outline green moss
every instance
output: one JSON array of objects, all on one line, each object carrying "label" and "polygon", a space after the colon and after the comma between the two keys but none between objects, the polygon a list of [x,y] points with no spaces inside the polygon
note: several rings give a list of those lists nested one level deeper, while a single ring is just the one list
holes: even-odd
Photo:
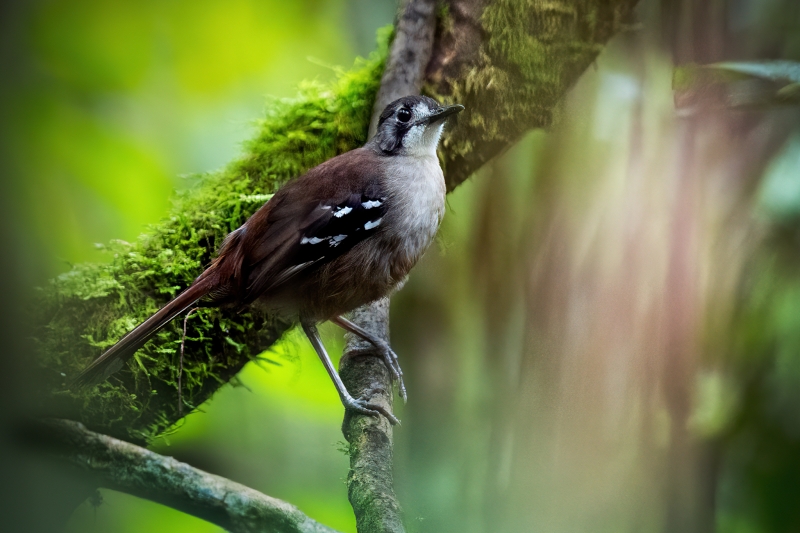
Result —
[{"label": "green moss", "polygon": [[391,31],[390,27],[381,32],[377,51],[348,71],[340,71],[332,84],[307,83],[296,98],[271,100],[254,139],[246,144],[243,156],[221,171],[201,176],[196,188],[178,194],[168,217],[153,227],[135,243],[116,241],[102,248],[111,258],[109,263],[77,265],[42,289],[35,307],[39,368],[44,389],[54,392],[44,409],[71,416],[107,433],[145,441],[178,420],[179,398],[185,413],[207,398],[220,383],[228,380],[249,360],[271,345],[290,326],[253,311],[239,313],[232,310],[202,309],[188,317],[180,395],[178,389],[183,320],[177,318],[136,354],[127,369],[92,390],[80,393],[64,391],[66,380],[192,282],[211,261],[225,236],[244,222],[281,184],[327,159],[365,143],[374,95],[378,89]]},{"label": "green moss", "polygon": [[[579,76],[596,58],[606,40],[619,29],[623,0],[588,0],[581,2],[554,0],[547,2],[532,2],[528,0],[495,0],[482,12],[481,21],[486,37],[481,51],[480,66],[470,70],[456,83],[447,87],[444,94],[438,94],[434,86],[426,88],[433,96],[462,103],[468,108],[457,128],[447,134],[443,144],[447,150],[446,165],[458,164],[460,159],[469,159],[475,151],[474,147],[483,143],[506,146],[516,141],[525,130],[550,125],[555,106]],[[457,176],[447,176],[451,187],[464,178],[463,171]],[[470,161],[462,165],[470,172],[483,161]],[[445,34],[450,26],[446,20],[441,25]]]}]

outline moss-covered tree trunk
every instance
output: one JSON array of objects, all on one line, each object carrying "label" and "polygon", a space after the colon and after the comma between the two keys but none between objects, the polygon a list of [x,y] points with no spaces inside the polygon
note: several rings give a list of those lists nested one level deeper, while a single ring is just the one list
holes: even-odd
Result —
[{"label": "moss-covered tree trunk", "polygon": [[[43,288],[35,309],[39,378],[45,409],[51,414],[77,419],[96,430],[130,440],[143,441],[165,429],[202,402],[292,326],[254,311],[200,309],[188,318],[184,357],[180,362],[183,323],[178,319],[159,333],[113,379],[82,395],[64,391],[66,381],[115,341],[185,287],[208,265],[226,234],[243,223],[281,184],[327,159],[365,143],[373,101],[379,85],[390,35],[383,31],[376,51],[329,85],[306,85],[295,99],[272,102],[256,136],[246,146],[245,154],[222,171],[204,176],[197,188],[179,195],[169,215],[134,243],[112,242],[106,249],[113,259],[107,264],[80,264]],[[432,58],[426,70],[424,92],[444,101],[463,103],[467,109],[444,137],[441,154],[448,186],[452,190],[490,159],[507,148],[530,129],[549,125],[556,103],[597,56],[605,42],[628,23],[636,0],[452,0],[442,3]]]}]

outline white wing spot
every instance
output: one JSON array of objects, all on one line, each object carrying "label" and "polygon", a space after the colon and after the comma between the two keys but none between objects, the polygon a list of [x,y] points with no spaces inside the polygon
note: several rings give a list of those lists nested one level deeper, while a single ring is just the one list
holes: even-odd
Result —
[{"label": "white wing spot", "polygon": [[344,206],[346,207],[340,208],[334,213],[334,217],[340,218],[345,215],[351,212],[352,208],[348,206]]},{"label": "white wing spot", "polygon": [[366,209],[370,209],[375,207],[379,207],[382,203],[382,201],[380,200],[370,200],[365,202],[364,203],[363,201],[361,205]]},{"label": "white wing spot", "polygon": [[364,226],[364,230],[369,230],[379,226],[383,218],[379,218],[379,219],[372,221],[367,222]]},{"label": "white wing spot", "polygon": [[329,245],[332,247],[338,246],[347,236],[348,235],[342,234],[339,235],[330,237],[329,241]]},{"label": "white wing spot", "polygon": [[321,239],[316,237],[307,238],[309,237],[303,237],[301,241],[301,244],[317,244],[323,241],[325,239]]}]

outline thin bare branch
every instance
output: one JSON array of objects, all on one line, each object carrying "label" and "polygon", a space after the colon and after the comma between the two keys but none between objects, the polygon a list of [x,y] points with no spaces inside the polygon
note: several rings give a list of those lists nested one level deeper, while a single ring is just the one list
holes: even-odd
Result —
[{"label": "thin bare branch", "polygon": [[252,533],[268,531],[278,533],[336,533],[334,530],[311,519],[294,506],[222,477],[208,473],[181,462],[118,439],[87,430],[81,423],[63,420],[50,420],[28,429],[25,433],[40,445],[46,445],[49,453],[70,464],[101,486],[130,494],[163,504],[208,521],[234,533]]}]

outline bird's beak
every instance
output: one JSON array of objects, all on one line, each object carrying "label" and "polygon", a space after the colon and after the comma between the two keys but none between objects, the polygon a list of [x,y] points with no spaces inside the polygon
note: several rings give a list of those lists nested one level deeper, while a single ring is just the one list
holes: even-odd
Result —
[{"label": "bird's beak", "polygon": [[429,124],[432,124],[446,119],[448,117],[464,110],[465,109],[463,105],[456,104],[454,105],[444,106],[440,107],[431,115],[424,120]]}]

